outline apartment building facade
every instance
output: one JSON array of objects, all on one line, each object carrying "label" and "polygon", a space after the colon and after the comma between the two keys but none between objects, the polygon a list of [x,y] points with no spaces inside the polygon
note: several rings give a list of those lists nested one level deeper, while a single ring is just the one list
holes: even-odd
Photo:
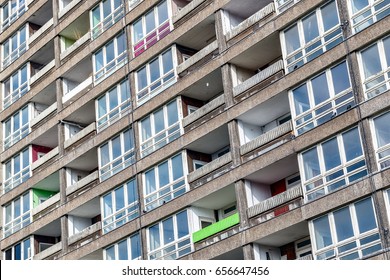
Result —
[{"label": "apartment building facade", "polygon": [[88,0],[1,0],[0,8],[1,155],[1,259],[87,259],[91,260],[222,259],[257,260],[390,259],[390,187],[390,2],[385,0]]}]

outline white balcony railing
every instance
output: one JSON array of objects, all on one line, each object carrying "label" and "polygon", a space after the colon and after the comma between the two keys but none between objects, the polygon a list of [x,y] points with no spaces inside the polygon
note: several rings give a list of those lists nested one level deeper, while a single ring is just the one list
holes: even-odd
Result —
[{"label": "white balcony railing", "polygon": [[30,38],[29,36],[28,44],[29,46],[38,38],[46,31],[52,26],[53,26],[54,22],[53,18],[52,18],[42,26],[40,27],[38,31],[36,31]]},{"label": "white balcony railing", "polygon": [[276,3],[277,10],[279,13],[284,11],[291,7],[292,6],[296,3],[300,1],[301,0],[275,0],[275,5]]},{"label": "white balcony railing", "polygon": [[22,214],[18,217],[14,219],[8,223],[4,224],[4,237],[7,237],[21,229],[31,223],[32,219],[31,210],[28,211]]},{"label": "white balcony railing", "polygon": [[54,59],[46,65],[33,76],[30,79],[30,84],[32,84],[39,79],[53,68],[55,67],[55,61]]},{"label": "white balcony railing", "polygon": [[173,23],[174,23],[183,18],[184,17],[201,4],[207,0],[194,0],[192,1],[182,8],[174,15],[172,19]]},{"label": "white balcony railing", "polygon": [[31,169],[33,170],[37,168],[46,162],[54,157],[59,154],[59,148],[57,147],[55,148],[54,148],[49,152],[47,153],[43,156],[31,164]]},{"label": "white balcony railing", "polygon": [[72,2],[67,5],[62,9],[60,10],[58,14],[59,18],[61,18],[63,16],[73,8],[80,2],[82,1],[80,0],[73,0]]},{"label": "white balcony railing", "polygon": [[89,87],[91,87],[92,83],[92,76],[90,76],[84,81],[78,85],[73,89],[67,93],[62,97],[62,102],[63,104],[75,97],[77,94]]},{"label": "white balcony railing", "polygon": [[148,253],[148,258],[151,260],[174,260],[182,256],[191,252],[192,250],[191,236],[186,236],[176,240],[178,241],[171,242],[164,246]]},{"label": "white balcony railing", "polygon": [[128,205],[124,208],[115,212],[111,215],[108,216],[103,218],[102,224],[103,234],[107,233],[128,222],[138,217],[139,215],[139,203],[140,202],[136,201]]},{"label": "white balcony railing", "polygon": [[[21,6],[20,3],[22,1],[18,1],[20,6],[10,14],[7,18],[2,20],[1,29],[1,31],[5,30],[8,27],[22,15],[23,15],[28,8],[27,6],[32,2],[31,0],[29,1],[25,1]],[[5,1],[0,1],[3,2]],[[1,3],[4,4],[6,3]]]},{"label": "white balcony railing", "polygon": [[72,137],[64,141],[64,147],[65,149],[77,142],[89,134],[95,131],[96,131],[96,123],[94,122],[92,123],[80,131]]},{"label": "white balcony railing", "polygon": [[3,103],[3,107],[4,109],[8,107],[13,103],[19,99],[25,94],[28,92],[30,87],[28,86],[30,85],[28,80],[23,83],[16,89],[11,92],[11,93],[4,97]]},{"label": "white balcony railing", "polygon": [[4,181],[4,193],[5,193],[11,190],[27,180],[29,177],[30,179],[31,167],[32,166],[28,165],[19,172],[15,174],[14,174],[9,178],[5,180]]},{"label": "white balcony railing", "polygon": [[200,178],[223,166],[232,161],[232,157],[230,152],[216,159],[196,170],[192,172],[188,175],[188,181],[191,182],[195,181],[195,180]]},{"label": "white balcony railing", "polygon": [[79,47],[83,44],[89,41],[91,37],[89,36],[91,36],[89,32],[88,32],[80,38],[73,44],[68,48],[62,52],[61,51],[60,58],[62,60],[65,58]]},{"label": "white balcony railing", "polygon": [[99,178],[99,176],[98,171],[96,171],[83,178],[74,184],[66,188],[66,194],[67,196],[81,189],[85,186],[91,183]]},{"label": "white balcony railing", "polygon": [[198,62],[205,57],[213,52],[218,49],[218,42],[216,41],[214,41],[202,49],[179,65],[177,67],[177,73],[179,74],[183,72],[193,65]]},{"label": "white balcony railing", "polygon": [[98,222],[96,223],[69,237],[68,238],[68,244],[70,245],[82,240],[83,240],[92,235],[99,232],[101,229],[101,224],[102,223]]},{"label": "white balcony railing", "polygon": [[57,110],[57,104],[56,102],[54,103],[43,111],[38,115],[36,117],[32,119],[30,123],[31,127],[35,126],[37,124],[43,120],[51,114]]},{"label": "white balcony railing", "polygon": [[36,207],[32,209],[32,216],[35,218],[38,214],[38,218],[40,213],[41,212],[50,207],[54,205],[60,201],[60,193],[57,193],[42,203],[40,204]]},{"label": "white balcony railing", "polygon": [[133,9],[142,2],[145,0],[129,0],[129,10],[132,10]]},{"label": "white balcony railing", "polygon": [[18,58],[24,53],[25,53],[28,48],[27,44],[28,43],[24,42],[23,43],[19,45],[17,49],[13,50],[8,56],[3,59],[3,62],[2,67],[4,68],[11,64],[14,61]]}]

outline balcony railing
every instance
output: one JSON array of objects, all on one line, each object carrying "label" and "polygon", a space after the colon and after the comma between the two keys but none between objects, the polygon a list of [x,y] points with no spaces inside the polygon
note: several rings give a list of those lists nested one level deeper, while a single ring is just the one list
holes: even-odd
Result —
[{"label": "balcony railing", "polygon": [[62,248],[62,242],[59,242],[39,253],[34,255],[33,258],[33,260],[41,260],[48,259],[50,256],[50,259],[55,259],[57,254],[61,252]]},{"label": "balcony railing", "polygon": [[129,0],[129,10],[132,10],[133,9],[142,2],[145,0]]},{"label": "balcony railing", "polygon": [[201,4],[207,0],[194,0],[192,1],[182,8],[174,15],[172,19],[173,23],[175,23],[186,16],[187,15],[197,7]]},{"label": "balcony railing", "polygon": [[32,84],[42,77],[43,76],[53,68],[55,67],[55,61],[54,59],[46,65],[33,76],[30,79],[30,84]]},{"label": "balcony railing", "polygon": [[58,14],[59,18],[61,18],[63,16],[73,8],[80,2],[82,1],[80,0],[74,0],[62,9],[60,10]]},{"label": "balcony railing", "polygon": [[94,81],[95,85],[99,83],[106,78],[112,74],[118,69],[127,63],[127,53],[128,52],[124,51],[113,60],[111,61],[95,73],[94,74]]},{"label": "balcony railing", "polygon": [[179,65],[177,67],[177,72],[180,76],[184,71],[189,70],[189,68],[202,60],[207,56],[211,54],[215,51],[218,50],[218,42],[214,41],[199,51],[189,58]]},{"label": "balcony railing", "polygon": [[13,50],[8,56],[3,59],[3,62],[2,67],[4,68],[11,64],[14,61],[18,58],[24,53],[25,53],[28,48],[27,44],[28,43],[24,42],[23,43],[19,45],[17,49]]},{"label": "balcony railing", "polygon": [[115,212],[111,215],[108,216],[103,218],[102,224],[103,234],[105,234],[138,217],[139,215],[139,201],[135,201],[128,205],[124,208]]},{"label": "balcony railing", "polygon": [[[188,182],[192,182],[213,172],[227,164],[232,161],[232,157],[230,152],[226,154],[197,169],[189,174],[188,177]],[[213,178],[217,177],[221,174],[226,172],[229,170],[220,170],[222,171],[215,174],[211,174],[214,176],[211,176],[210,180]]]},{"label": "balcony railing", "polygon": [[91,133],[95,131],[96,131],[96,125],[94,121],[93,123],[92,123],[80,131],[72,137],[64,141],[64,147],[65,149],[69,147],[82,139]]},{"label": "balcony railing", "polygon": [[72,251],[77,249],[95,240],[101,236],[101,223],[99,222],[92,225],[73,235],[68,238],[69,251]]},{"label": "balcony railing", "polygon": [[390,68],[387,69],[378,73],[373,76],[370,77],[363,82],[364,90],[368,100],[369,99],[372,98],[390,89]]},{"label": "balcony railing", "polygon": [[[268,211],[276,208],[276,207],[288,204],[288,211],[298,207],[295,203],[291,204],[291,208],[289,202],[294,202],[298,198],[302,198],[302,188],[300,184],[296,186],[291,188],[283,192],[265,200],[249,208],[248,209],[248,218],[252,218],[259,215],[267,213]],[[272,215],[265,218],[267,220],[273,217]]]},{"label": "balcony railing", "polygon": [[29,82],[28,80],[24,82],[19,86],[19,87],[11,92],[11,93],[4,97],[3,103],[3,107],[4,109],[8,107],[23,96],[25,94],[29,91]]},{"label": "balcony railing", "polygon": [[38,31],[36,31],[30,38],[29,36],[28,44],[30,47],[35,40],[36,40],[45,32],[52,26],[53,26],[54,22],[53,18],[50,19],[50,20],[46,22],[43,26],[40,27]]},{"label": "balcony railing", "polygon": [[193,233],[193,242],[195,243],[207,238],[218,233],[236,225],[240,223],[239,213],[236,213],[224,219],[210,225],[200,230]]},{"label": "balcony railing", "polygon": [[32,213],[33,219],[34,221],[39,218],[43,216],[60,206],[60,193],[57,193],[42,203],[37,206],[38,207],[33,208]]},{"label": "balcony railing", "polygon": [[91,186],[93,182],[97,181],[99,177],[98,171],[96,171],[83,178],[74,184],[66,188],[66,196],[72,196],[72,198],[69,198],[69,200],[83,193],[88,190],[87,186]]},{"label": "balcony railing", "polygon": [[4,237],[7,237],[30,224],[32,220],[32,214],[31,216],[32,211],[30,210],[26,212],[25,212],[15,219],[14,219],[8,223],[4,224]]},{"label": "balcony railing", "polygon": [[31,127],[33,127],[35,126],[53,113],[57,110],[57,101],[50,106],[48,107],[38,115],[34,118],[32,119],[30,123]]},{"label": "balcony railing", "polygon": [[265,69],[238,85],[233,88],[233,94],[235,97],[251,88],[270,77],[280,71],[283,70],[284,65],[282,60],[279,60]]},{"label": "balcony railing", "polygon": [[385,17],[390,14],[390,2],[387,0],[377,0],[372,4],[367,6],[356,13],[351,17],[352,27],[354,32],[359,32],[373,23]]},{"label": "balcony railing", "polygon": [[119,104],[114,108],[110,109],[110,111],[105,114],[99,118],[98,118],[96,122],[97,124],[97,130],[100,131],[108,127],[120,119],[124,116],[130,113],[132,109],[131,105],[131,103],[132,105],[130,97],[129,99],[125,100],[120,104]]},{"label": "balcony railing", "polygon": [[117,8],[109,15],[100,22],[94,27],[92,28],[91,33],[91,38],[94,39],[96,38],[114,24],[122,18],[124,14],[123,4],[122,4]]},{"label": "balcony railing", "polygon": [[72,53],[73,52],[82,45],[90,40],[91,36],[89,32],[88,32],[80,38],[68,48],[62,52],[61,51],[60,58],[62,60]]},{"label": "balcony railing", "polygon": [[55,148],[54,148],[49,152],[47,153],[42,157],[37,160],[31,164],[31,169],[34,170],[56,156],[57,155],[59,154],[59,148],[57,147]]},{"label": "balcony railing", "polygon": [[228,41],[230,40],[244,31],[255,24],[259,22],[271,14],[275,12],[275,7],[274,3],[271,3],[266,6],[245,20],[228,32],[226,34],[226,40]]},{"label": "balcony railing", "polygon": [[92,87],[92,76],[90,76],[84,81],[78,85],[73,89],[67,93],[62,97],[62,102],[63,104],[70,100],[73,101],[73,98],[79,93],[88,88],[89,89],[93,88]]},{"label": "balcony railing", "polygon": [[174,242],[172,242],[163,247],[153,251],[149,252],[148,257],[152,260],[174,260],[191,252],[192,250],[192,245],[190,236],[186,236]]},{"label": "balcony railing", "polygon": [[4,150],[5,150],[28,135],[30,131],[30,123],[28,122],[25,124],[16,131],[11,134],[4,139]]},{"label": "balcony railing", "polygon": [[307,254],[309,255],[306,255],[302,257],[297,258],[297,260],[313,260],[313,255],[311,254]]}]

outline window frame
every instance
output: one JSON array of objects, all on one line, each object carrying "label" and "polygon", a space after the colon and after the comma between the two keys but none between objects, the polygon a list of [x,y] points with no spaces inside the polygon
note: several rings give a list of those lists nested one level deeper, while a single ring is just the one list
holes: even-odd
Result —
[{"label": "window frame", "polygon": [[[8,38],[2,44],[2,58],[1,63],[2,69],[3,69],[8,66],[16,60],[24,53],[28,50],[29,30],[29,24],[27,23],[24,25],[16,31]],[[13,46],[13,39],[16,35],[16,41],[17,48],[13,51],[12,52]],[[21,43],[21,35],[23,31],[25,35],[25,41]],[[5,53],[6,45],[8,42],[8,48],[9,48],[7,57],[5,57]]]},{"label": "window frame", "polygon": [[[1,8],[1,23],[0,30],[3,31],[6,29],[22,15],[28,10],[28,7],[27,0],[8,0],[10,1],[4,2],[4,4]],[[8,10],[8,17],[4,19],[4,12],[5,6]],[[12,12],[12,4],[10,4],[14,1],[16,2],[16,7],[14,12]]]},{"label": "window frame", "polygon": [[[327,195],[335,191],[343,188],[367,176],[368,172],[364,148],[362,142],[360,128],[356,126],[340,132],[333,136],[328,138],[323,141],[308,148],[298,154],[298,161],[301,181],[304,197],[304,201],[308,202]],[[360,146],[362,154],[350,160],[347,160],[346,155],[345,145],[343,137],[348,133],[356,129],[359,137]],[[322,145],[331,141],[336,140],[339,151],[339,156],[340,164],[337,165],[328,170],[326,169],[323,149]],[[303,158],[304,153],[308,152],[314,150],[318,159],[319,174],[306,179],[305,169],[305,165]],[[351,181],[349,177],[365,172],[367,173]],[[337,183],[344,181],[346,184],[339,185]],[[342,175],[337,175],[338,172],[342,172]],[[348,171],[349,167],[352,170]],[[358,164],[365,163],[362,165]]]},{"label": "window frame", "polygon": [[[132,128],[128,128],[115,135],[99,146],[98,151],[99,177],[101,182],[109,178],[128,167],[135,163],[135,152],[134,133]],[[121,155],[116,158],[113,158],[113,147],[112,141],[118,137],[120,138],[120,143]],[[101,148],[108,143],[109,160],[106,164],[102,166],[102,161]],[[131,141],[133,145],[128,151],[125,151],[125,143],[124,134],[128,132],[130,133]],[[108,166],[109,168],[105,170]],[[108,174],[108,177],[105,175]]]},{"label": "window frame", "polygon": [[[15,154],[3,164],[3,179],[4,177],[3,183],[4,187],[3,189],[3,193],[5,193],[15,188],[30,178],[32,174],[31,164],[32,160],[32,147],[30,144],[30,146],[16,154]],[[20,156],[20,170],[19,172],[15,174],[14,168],[15,164],[14,162],[16,157]],[[26,152],[27,150],[28,160],[29,164],[25,167],[23,169],[23,164],[24,158],[23,153]],[[6,175],[7,169],[7,167],[6,167],[9,162],[11,165],[11,175],[8,179]]]},{"label": "window frame", "polygon": [[[120,6],[116,8],[115,7],[115,0],[103,0],[103,1],[101,1],[89,11],[90,17],[89,15],[90,21],[91,39],[94,40],[118,21],[124,16],[124,6],[123,1],[120,0]],[[105,2],[105,1],[109,1],[110,5],[111,13],[104,18],[104,12],[103,8],[104,8],[103,2]],[[93,22],[94,20],[93,18],[94,10],[99,9],[99,17],[100,21],[94,26]]]},{"label": "window frame", "polygon": [[[331,0],[319,6],[280,32],[280,39],[282,46],[282,53],[285,71],[287,73],[289,73],[311,61],[332,48],[339,44],[344,40],[343,37],[338,7],[337,8],[336,0]],[[328,30],[324,32],[321,9],[333,2],[335,4],[338,20],[338,24],[332,27]],[[315,13],[316,17],[318,36],[306,43],[305,42],[303,21],[311,16]],[[298,48],[287,54],[287,43],[285,33],[289,30],[296,27],[297,28],[299,44]],[[314,45],[320,41],[320,45]],[[333,35],[332,38],[328,36]]]},{"label": "window frame", "polygon": [[[388,111],[371,118],[370,123],[371,129],[374,145],[377,166],[378,170],[383,170],[390,167],[390,142],[380,147],[378,147],[378,137],[376,131],[376,129],[375,120],[381,117],[386,116],[390,119],[390,111]],[[385,153],[385,154],[382,159],[380,157],[380,153]],[[382,164],[387,165],[383,167],[382,168]]]},{"label": "window frame", "polygon": [[[182,108],[182,103],[180,98],[176,98],[160,107],[156,111],[152,112],[143,119],[139,121],[139,128],[140,150],[141,158],[145,157],[159,149],[163,147],[177,139],[183,134],[183,129],[181,121],[183,117]],[[177,116],[178,121],[173,124],[169,125],[168,121],[169,117],[168,112],[168,106],[175,102],[178,115]],[[163,110],[163,115],[164,129],[160,131],[156,134],[155,131],[156,128],[155,115],[159,111]],[[143,139],[143,121],[147,120],[149,118],[151,136],[146,139]],[[175,128],[174,132],[171,130]],[[159,139],[163,135],[165,136]],[[156,142],[156,138],[158,139]]]},{"label": "window frame", "polygon": [[[25,137],[30,133],[31,128],[30,123],[33,117],[33,110],[31,102],[27,105],[21,108],[11,116],[2,123],[3,127],[3,138],[4,146],[3,150],[5,150],[13,145]],[[17,115],[18,113],[19,121],[19,127],[20,128],[15,131],[14,132],[15,115]],[[27,123],[23,124],[23,110],[24,110],[27,109],[27,114],[28,118]],[[6,127],[7,127],[7,122],[10,122],[11,130],[8,135]]]},{"label": "window frame", "polygon": [[[7,108],[12,104],[18,100],[30,90],[30,78],[31,73],[30,62],[28,62],[25,64],[10,75],[2,84],[3,94],[2,92],[3,98],[3,110]],[[13,80],[15,76],[17,76],[18,82],[18,87],[15,89],[13,89]],[[23,72],[25,67],[26,69],[26,81],[22,81],[22,70]],[[6,87],[7,81],[9,84],[8,94],[9,95],[5,96],[6,92]]]},{"label": "window frame", "polygon": [[[173,84],[177,81],[177,73],[176,68],[178,64],[177,60],[177,56],[176,45],[172,45],[172,46],[162,52],[144,64],[135,71],[135,76],[136,102],[138,107],[145,103],[152,98],[160,93]],[[157,58],[159,61],[159,69],[160,75],[158,79],[152,82],[151,81],[150,64],[154,62]],[[163,55],[169,51],[171,52],[172,60],[172,69],[167,72],[168,73],[162,74],[164,71],[163,59]],[[138,76],[140,71],[145,68],[146,74],[146,80],[147,84],[144,88],[139,88]],[[159,83],[161,83],[156,88],[152,89],[150,88]],[[174,75],[164,82],[164,79],[168,77],[173,74]]]},{"label": "window frame", "polygon": [[[33,243],[34,245],[34,240],[33,236],[31,236],[27,238],[16,244],[15,244],[3,251],[3,260],[6,260],[6,252],[10,250],[11,250],[11,260],[15,260],[15,248],[17,245],[21,245],[21,253],[20,251],[21,256],[21,260],[32,260],[32,259],[34,255],[34,248]],[[30,243],[30,247],[28,248],[25,248],[25,244],[28,240]],[[26,249],[28,249],[27,254],[27,258],[24,258],[25,252]]]},{"label": "window frame", "polygon": [[[154,209],[186,193],[189,189],[189,185],[187,179],[188,171],[187,154],[185,150],[168,158],[162,161],[150,168],[146,170],[142,174],[142,185],[144,197],[143,196],[144,203],[144,207],[145,211],[149,211]],[[179,155],[181,156],[183,176],[173,181],[173,166],[172,159],[178,157]],[[160,186],[159,181],[159,166],[166,163],[168,164],[168,175],[169,181],[167,185]],[[147,181],[146,174],[153,170],[154,172],[155,191],[148,192],[146,183]],[[176,186],[180,183],[179,187]]]},{"label": "window frame", "polygon": [[[141,260],[142,258],[142,244],[140,231],[132,234],[124,239],[120,240],[113,244],[103,249],[103,259],[106,260],[119,260],[119,243],[126,241],[127,247],[128,258],[125,260]],[[131,247],[132,238],[138,238],[139,242],[139,248],[140,256],[134,258],[131,256],[132,246]],[[113,246],[114,248],[114,259],[108,259],[108,255],[107,251],[112,248]]]},{"label": "window frame", "polygon": [[[383,42],[386,40],[390,40],[390,36],[386,36],[380,39],[359,51],[357,55],[358,57],[358,62],[361,78],[361,82],[364,94],[365,99],[368,100],[372,98],[385,92],[390,89],[390,65],[386,66],[387,62],[384,44]],[[379,60],[381,67],[381,71],[374,74],[366,78],[364,69],[362,52],[366,51],[375,45],[377,46],[379,55]],[[383,75],[383,81],[376,83],[373,87],[367,88],[368,84],[372,83],[381,78]],[[389,56],[389,62],[390,60],[390,50],[388,54]],[[386,80],[386,72],[388,77]],[[384,86],[384,89],[379,89]],[[370,94],[373,92],[373,95]]]},{"label": "window frame", "polygon": [[[4,217],[3,224],[3,237],[5,238],[11,235],[20,230],[32,222],[33,196],[32,189],[26,192],[15,198],[11,201],[3,206],[3,213]],[[19,216],[15,217],[15,203],[18,199],[20,202],[19,208],[20,206],[19,212],[20,212]],[[6,210],[9,205],[11,205],[11,216],[10,221],[7,222],[6,214]],[[29,209],[24,209],[24,201],[26,196],[28,196],[29,203]]]},{"label": "window frame", "polygon": [[[130,87],[129,81],[126,77],[126,79],[120,82],[95,99],[96,117],[96,121],[97,131],[99,132],[103,130],[117,121],[128,114],[132,111],[132,103]],[[116,97],[117,97],[118,104],[114,109],[109,110],[110,106],[110,93],[115,90],[117,91]],[[99,117],[99,100],[102,100],[104,97],[105,101],[105,105],[106,113]],[[126,96],[128,96],[128,99],[122,100],[123,93],[122,90],[122,85],[126,83],[126,90],[128,90],[128,95],[126,92]],[[103,123],[102,121],[106,119]]]},{"label": "window frame", "polygon": [[[133,178],[118,186],[101,196],[100,200],[102,221],[102,227],[103,235],[121,226],[126,223],[138,218],[140,213],[139,208],[140,205],[139,200],[137,180]],[[116,211],[116,191],[123,188],[124,207]],[[105,197],[111,196],[112,213],[105,217]],[[128,201],[130,184],[134,184],[134,197],[137,199],[129,203]]]}]

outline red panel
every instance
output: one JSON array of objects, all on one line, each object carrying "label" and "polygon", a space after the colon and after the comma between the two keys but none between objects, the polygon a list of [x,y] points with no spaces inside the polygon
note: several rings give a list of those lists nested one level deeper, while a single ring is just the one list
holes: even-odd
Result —
[{"label": "red panel", "polygon": [[285,179],[280,180],[270,185],[271,193],[272,196],[274,196],[285,191],[286,191],[286,184]]},{"label": "red panel", "polygon": [[275,217],[280,215],[289,211],[289,207],[290,206],[286,205],[284,206],[283,206],[274,210],[274,213]]},{"label": "red panel", "polygon": [[36,145],[32,145],[32,162],[35,162],[38,158],[38,153],[45,153],[45,154],[52,150],[52,148],[48,147],[40,146]]}]

